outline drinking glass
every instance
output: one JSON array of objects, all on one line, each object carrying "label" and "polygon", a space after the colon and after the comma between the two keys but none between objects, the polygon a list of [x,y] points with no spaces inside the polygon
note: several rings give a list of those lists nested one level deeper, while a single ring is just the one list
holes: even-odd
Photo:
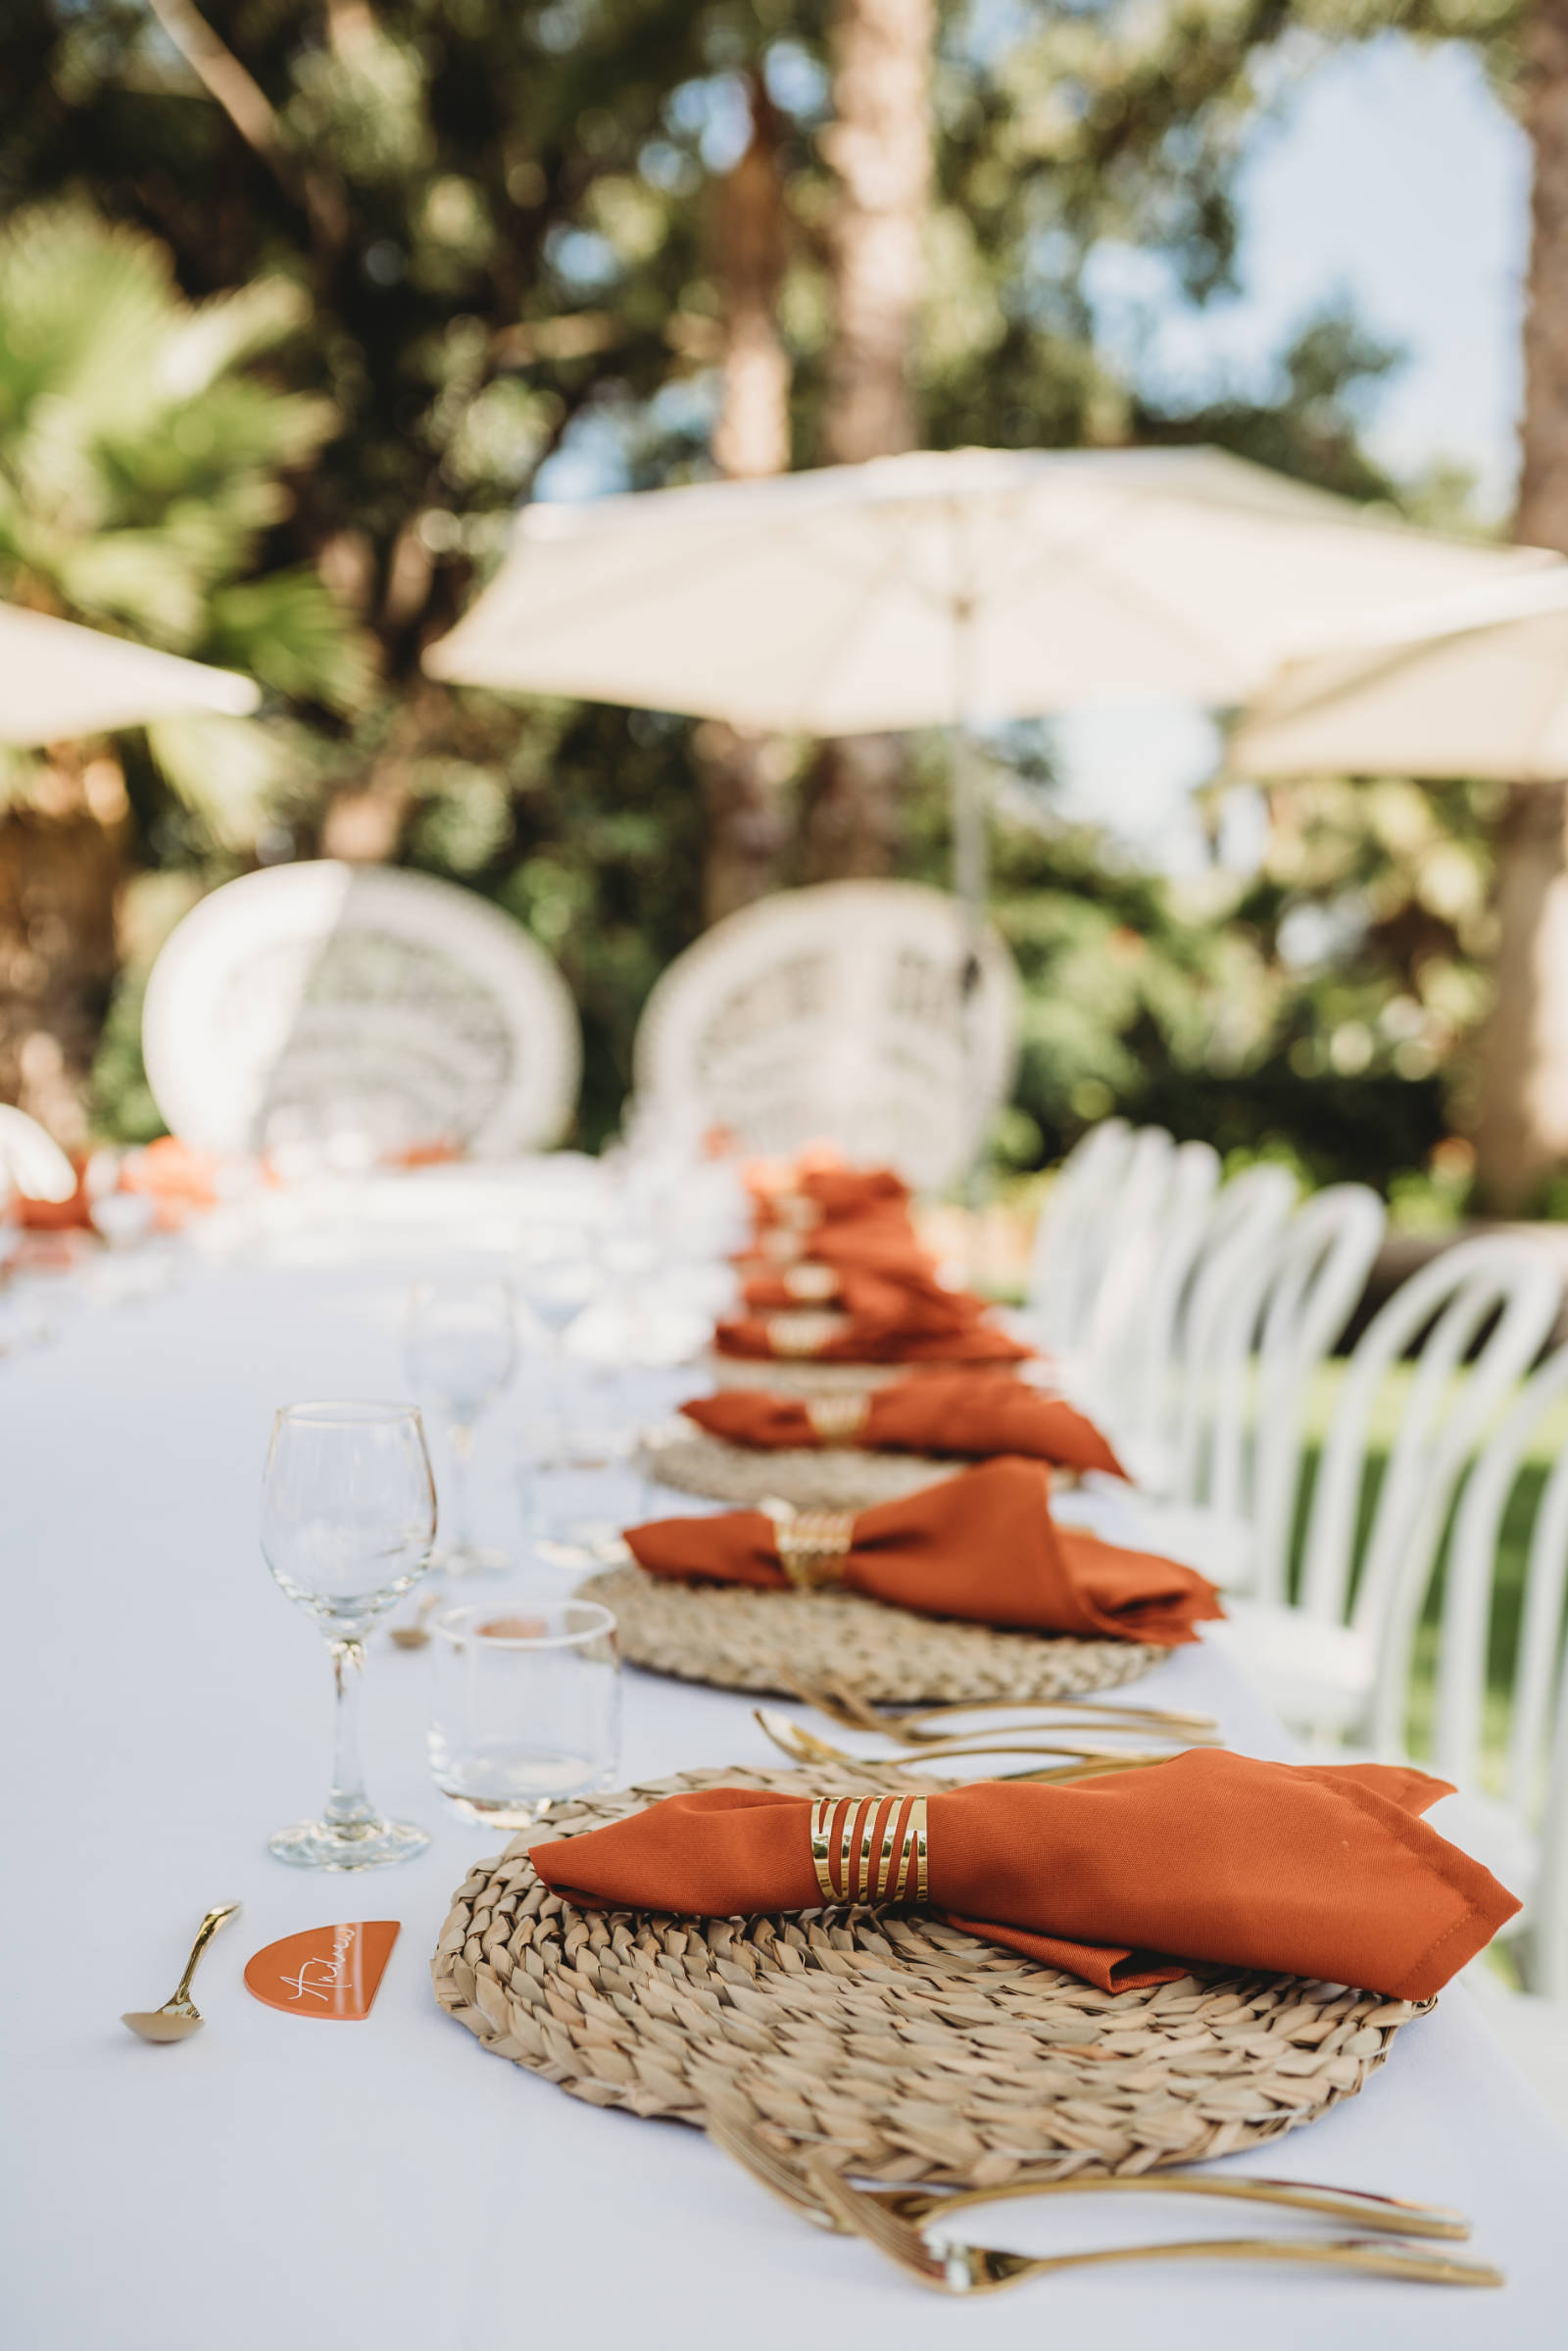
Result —
[{"label": "drinking glass", "polygon": [[466,1605],[441,1613],[434,1621],[434,1690],[427,1749],[435,1783],[453,1810],[470,1822],[511,1830],[531,1826],[556,1802],[612,1786],[619,1758],[619,1661],[612,1613],[597,1603],[574,1599],[540,1600],[530,1596],[506,1604]]},{"label": "drinking glass", "polygon": [[427,1568],[436,1523],[435,1495],[418,1407],[395,1403],[331,1401],[287,1405],[276,1413],[263,1482],[260,1543],[280,1589],[316,1620],[330,1646],[336,1698],[332,1788],[323,1816],[281,1831],[269,1841],[271,1853],[296,1866],[340,1870],[368,1867],[410,1858],[429,1841],[423,1829],[382,1818],[365,1791],[359,1752],[358,1702],[366,1635],[379,1617],[406,1595]]},{"label": "drinking glass", "polygon": [[410,1382],[435,1398],[447,1423],[451,1450],[450,1534],[433,1563],[451,1576],[506,1567],[506,1554],[482,1548],[472,1540],[468,1474],[476,1422],[503,1387],[514,1365],[515,1335],[512,1299],[505,1284],[493,1279],[419,1281],[411,1295],[407,1336],[407,1357]]}]

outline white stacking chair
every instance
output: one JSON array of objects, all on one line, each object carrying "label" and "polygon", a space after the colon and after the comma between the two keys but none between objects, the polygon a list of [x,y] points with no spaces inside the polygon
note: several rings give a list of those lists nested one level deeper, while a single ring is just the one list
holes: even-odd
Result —
[{"label": "white stacking chair", "polygon": [[1311,1378],[1332,1352],[1361,1298],[1386,1227],[1386,1209],[1376,1194],[1361,1185],[1329,1186],[1298,1208],[1283,1233],[1236,1287],[1228,1327],[1223,1331],[1204,1498],[1215,1514],[1246,1520],[1251,1531],[1251,1589],[1259,1598],[1279,1602],[1286,1598],[1291,1543]]},{"label": "white stacking chair", "polygon": [[1207,1481],[1218,1403],[1242,1383],[1225,1368],[1224,1353],[1246,1344],[1250,1321],[1236,1312],[1238,1295],[1250,1296],[1276,1249],[1297,1198],[1296,1179],[1280,1166],[1260,1165],[1248,1169],[1201,1204],[1188,1200],[1172,1219],[1170,1251],[1155,1262],[1147,1287],[1148,1315],[1133,1326],[1140,1343],[1148,1329],[1148,1360],[1139,1365],[1135,1352],[1085,1392],[1085,1400],[1103,1422],[1139,1491],[1134,1498],[1122,1491],[1098,1494],[1074,1513],[1107,1538],[1188,1560],[1226,1589],[1246,1585],[1252,1569],[1252,1533],[1236,1494],[1224,1513],[1209,1506]]},{"label": "white stacking chair", "polygon": [[1123,1119],[1109,1118],[1087,1130],[1064,1158],[1053,1182],[1035,1231],[1027,1298],[1027,1317],[1032,1334],[1053,1358],[1071,1355],[1080,1342],[1089,1288],[1087,1267],[1099,1259],[1095,1228],[1122,1184],[1133,1149],[1134,1129]]},{"label": "white stacking chair", "polygon": [[[1490,1419],[1541,1350],[1561,1302],[1562,1279],[1551,1259],[1525,1241],[1485,1238],[1458,1243],[1405,1282],[1375,1317],[1353,1350],[1318,1468],[1298,1604],[1243,1601],[1214,1633],[1291,1724],[1324,1741],[1369,1737],[1379,1751],[1397,1752],[1414,1635],[1458,1480]],[[1356,1541],[1375,1408],[1393,1370],[1419,1342],[1413,1375],[1388,1456],[1358,1564]]]},{"label": "white stacking chair", "polygon": [[1250,1181],[1282,1172],[1257,1168],[1237,1182],[1249,1187],[1248,1211],[1220,1229],[1200,1283],[1212,1297],[1190,1299],[1182,1337],[1191,1361],[1180,1355],[1172,1385],[1181,1447],[1167,1431],[1164,1452],[1130,1445],[1123,1458],[1164,1462],[1164,1490],[1187,1496],[1179,1501],[1139,1496],[1136,1539],[1147,1547],[1188,1560],[1228,1590],[1284,1599],[1310,1376],[1333,1349],[1363,1292],[1386,1220],[1382,1202],[1364,1186],[1336,1186],[1312,1198],[1280,1228],[1294,1186]]},{"label": "white stacking chair", "polygon": [[1485,1766],[1485,1714],[1500,1532],[1526,1452],[1542,1422],[1568,1395],[1568,1347],[1559,1348],[1530,1380],[1475,1463],[1455,1515],[1446,1568],[1432,1744],[1432,1768],[1460,1791],[1442,1805],[1435,1824],[1489,1864],[1525,1905],[1505,1933],[1515,1939],[1526,1988],[1568,2004],[1568,1655],[1565,1651],[1565,1610],[1568,1606],[1568,1445],[1559,1453],[1546,1480],[1531,1528],[1499,1791],[1490,1792]]},{"label": "white stacking chair", "polygon": [[1242,1172],[1219,1193],[1185,1300],[1177,1352],[1172,1496],[1185,1503],[1212,1502],[1238,1516],[1244,1499],[1239,1490],[1220,1496],[1211,1491],[1211,1471],[1219,1421],[1225,1409],[1245,1410],[1245,1364],[1251,1338],[1251,1318],[1247,1310],[1274,1258],[1299,1196],[1296,1177],[1283,1167],[1262,1162]]},{"label": "white stacking chair", "polygon": [[59,1203],[71,1200],[76,1188],[76,1173],[69,1158],[44,1128],[24,1112],[9,1104],[0,1104],[0,1209],[12,1191],[33,1199]]},{"label": "white stacking chair", "polygon": [[1204,1142],[1172,1143],[1162,1129],[1145,1129],[1137,1135],[1127,1185],[1113,1216],[1107,1218],[1106,1251],[1079,1354],[1080,1377],[1123,1434],[1134,1443],[1143,1432],[1145,1387],[1156,1363],[1169,1364],[1176,1343],[1181,1292],[1179,1270],[1201,1243],[1221,1177],[1219,1154]]}]

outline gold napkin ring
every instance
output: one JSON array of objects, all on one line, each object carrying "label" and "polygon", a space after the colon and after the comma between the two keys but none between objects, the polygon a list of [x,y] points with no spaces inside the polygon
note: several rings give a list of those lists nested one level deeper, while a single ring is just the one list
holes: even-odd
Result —
[{"label": "gold napkin ring", "polygon": [[787,1520],[775,1518],[775,1539],[780,1561],[791,1583],[800,1589],[813,1589],[842,1579],[843,1562],[853,1545],[855,1513],[847,1511],[799,1511]]},{"label": "gold napkin ring", "polygon": [[782,1277],[783,1285],[790,1298],[804,1304],[823,1304],[835,1299],[839,1290],[839,1277],[831,1266],[809,1260],[803,1260],[788,1266]]},{"label": "gold napkin ring", "polygon": [[818,1354],[843,1327],[843,1316],[815,1309],[777,1313],[766,1319],[764,1327],[769,1348],[776,1356],[807,1357]]},{"label": "gold napkin ring", "polygon": [[764,1227],[758,1237],[758,1246],[762,1255],[774,1263],[787,1264],[800,1258],[804,1253],[805,1246],[800,1236],[785,1226]]},{"label": "gold napkin ring", "polygon": [[855,1445],[861,1437],[869,1416],[871,1397],[869,1394],[839,1393],[807,1398],[805,1409],[813,1434],[824,1447]]},{"label": "gold napkin ring", "polygon": [[[860,1799],[831,1798],[814,1801],[810,1816],[810,1843],[814,1874],[825,1904],[858,1901],[923,1903],[928,1899],[927,1800],[923,1797],[889,1798],[873,1796]],[[880,1838],[875,1835],[879,1816],[883,1822]]]}]

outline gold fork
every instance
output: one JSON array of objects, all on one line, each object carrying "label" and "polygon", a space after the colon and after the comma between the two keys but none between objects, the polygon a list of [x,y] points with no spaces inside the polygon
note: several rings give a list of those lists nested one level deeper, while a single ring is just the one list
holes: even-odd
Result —
[{"label": "gold fork", "polygon": [[[916,2231],[959,2210],[1008,2199],[1106,2193],[1173,2193],[1285,2207],[1411,2236],[1464,2240],[1470,2235],[1470,2223],[1457,2212],[1366,2191],[1266,2178],[1178,2170],[1129,2176],[1078,2175],[1066,2179],[1023,2171],[1004,2184],[950,2190],[890,2187],[848,2191]],[[802,2217],[842,2233],[849,2224],[819,2199],[803,2172],[768,2146],[738,2113],[721,2108],[709,2111],[708,2134],[761,2184]]]},{"label": "gold fork", "polygon": [[[1032,1754],[1070,1757],[1074,1760],[1054,1771],[1033,1770],[995,1775],[1003,1779],[1038,1780],[1081,1778],[1166,1761],[1174,1750],[1150,1751],[1101,1747],[1079,1740],[1042,1743],[1025,1735],[997,1743],[949,1742],[920,1749],[920,1763],[995,1755]],[[770,1708],[754,1708],[754,1717],[769,1739],[796,1763],[865,1766],[912,1763],[915,1758],[900,1753],[871,1757],[856,1755],[839,1748]]]},{"label": "gold fork", "polygon": [[1230,2237],[1090,2249],[1037,2258],[951,2239],[933,2248],[916,2229],[871,2197],[849,2186],[820,2156],[808,2159],[808,2174],[812,2190],[842,2224],[881,2251],[909,2276],[940,2291],[961,2296],[996,2291],[1035,2278],[1092,2266],[1152,2261],[1222,2260],[1254,2263],[1292,2263],[1432,2283],[1498,2287],[1506,2280],[1496,2268],[1372,2237],[1307,2238]]},{"label": "gold fork", "polygon": [[1214,1717],[1196,1713],[1122,1705],[1096,1699],[989,1700],[959,1701],[918,1709],[877,1708],[852,1684],[830,1675],[814,1682],[792,1672],[780,1676],[794,1695],[847,1728],[876,1732],[911,1745],[940,1741],[945,1733],[923,1727],[952,1717],[986,1712],[1059,1714],[1066,1719],[1039,1726],[1060,1730],[1079,1722],[1095,1730],[1136,1729],[1182,1735],[1190,1744],[1218,1743],[1212,1737],[1217,1728]]}]

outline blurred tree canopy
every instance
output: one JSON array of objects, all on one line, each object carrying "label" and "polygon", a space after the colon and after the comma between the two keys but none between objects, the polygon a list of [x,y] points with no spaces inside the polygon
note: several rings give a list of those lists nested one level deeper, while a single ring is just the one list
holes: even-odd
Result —
[{"label": "blurred tree canopy", "polygon": [[[174,874],[213,881],[256,858],[326,852],[400,858],[480,889],[517,913],[565,967],[586,1017],[588,1140],[614,1121],[637,1010],[656,972],[700,928],[703,818],[686,724],[642,713],[508,702],[434,686],[416,664],[499,557],[517,499],[591,485],[646,486],[708,471],[723,319],[713,219],[717,185],[745,149],[758,80],[773,108],[787,226],[778,320],[791,365],[793,463],[820,461],[829,330],[826,0],[11,0],[0,32],[0,206],[82,206],[164,246],[186,298],[272,305],[243,372],[300,421],[301,446],[277,454],[270,506],[251,515],[247,577],[212,599],[188,648],[254,666],[290,752],[244,816],[135,752],[133,863],[150,876],[132,964],[183,901]],[[1367,392],[1393,361],[1345,318],[1307,322],[1271,394],[1187,413],[1120,376],[1098,348],[1085,273],[1109,242],[1160,253],[1196,300],[1230,283],[1237,234],[1230,187],[1246,131],[1291,71],[1326,44],[1390,27],[1476,40],[1506,77],[1515,11],[1484,0],[1228,0],[1135,8],[1116,0],[1054,0],[1022,10],[971,4],[943,10],[934,83],[935,181],[916,396],[931,445],[1060,446],[1130,439],[1209,440],[1354,497],[1429,503],[1380,474],[1356,437]],[[1026,1165],[1114,1103],[1250,1148],[1278,1134],[1318,1171],[1383,1177],[1421,1161],[1446,1125],[1440,1070],[1471,1019],[1486,880],[1481,815],[1463,791],[1436,799],[1427,832],[1396,795],[1300,794],[1285,805],[1263,870],[1234,905],[1128,871],[1092,828],[1065,826],[1053,808],[1048,733],[1031,738],[996,817],[999,912],[1031,983],[1024,1077],[1004,1147]],[[276,612],[308,583],[329,597],[337,626],[316,628],[325,664],[262,655],[222,614]],[[909,872],[946,874],[935,746],[910,784],[901,857]],[[133,968],[101,1071],[105,1119],[147,1118],[135,1090]],[[175,643],[149,575],[133,625]]]}]

